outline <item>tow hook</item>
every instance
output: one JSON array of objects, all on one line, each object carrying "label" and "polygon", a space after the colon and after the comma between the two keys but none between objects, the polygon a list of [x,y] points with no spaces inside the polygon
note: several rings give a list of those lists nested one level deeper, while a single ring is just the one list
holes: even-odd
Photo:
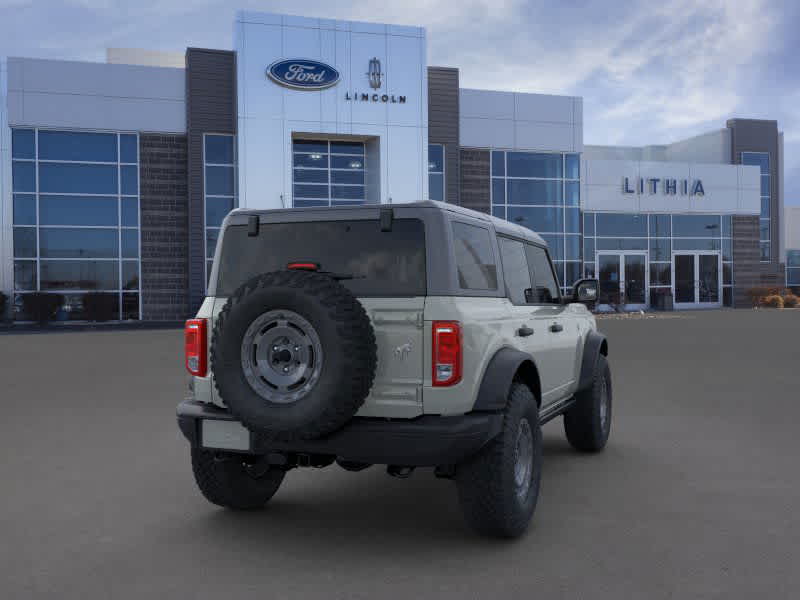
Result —
[{"label": "tow hook", "polygon": [[416,467],[392,465],[388,465],[387,468],[387,473],[391,476],[402,479],[406,479],[410,477]]}]

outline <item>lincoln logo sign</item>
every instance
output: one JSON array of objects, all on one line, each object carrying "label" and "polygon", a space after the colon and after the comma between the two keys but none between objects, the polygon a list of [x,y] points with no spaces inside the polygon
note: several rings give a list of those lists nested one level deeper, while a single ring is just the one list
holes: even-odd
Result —
[{"label": "lincoln logo sign", "polygon": [[[355,91],[346,91],[344,98],[347,101],[358,102],[391,103],[406,104],[406,95],[401,95],[359,92]],[[368,64],[368,69],[366,76],[370,86],[374,90],[381,88],[382,84],[383,73],[381,69],[381,62],[377,57],[373,57]]]},{"label": "lincoln logo sign", "polygon": [[666,195],[675,195],[679,193],[681,195],[704,196],[704,188],[701,180],[691,180],[684,179],[680,180],[669,178],[633,178],[623,177],[622,188],[623,193],[640,195],[644,194],[646,189],[649,194],[655,194],[660,191]]},{"label": "lincoln logo sign", "polygon": [[305,90],[317,90],[329,88],[337,84],[340,78],[339,72],[334,68],[324,63],[312,60],[302,59],[288,59],[274,62],[267,68],[267,76],[277,83],[289,88]]},{"label": "lincoln logo sign", "polygon": [[367,75],[370,83],[370,87],[374,89],[379,89],[381,86],[381,81],[382,75],[380,62],[378,58],[374,57],[369,62],[369,66]]}]

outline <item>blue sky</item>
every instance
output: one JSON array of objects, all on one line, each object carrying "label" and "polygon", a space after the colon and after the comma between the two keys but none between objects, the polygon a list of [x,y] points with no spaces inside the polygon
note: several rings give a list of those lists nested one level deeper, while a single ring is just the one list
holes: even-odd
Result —
[{"label": "blue sky", "polygon": [[186,46],[231,48],[233,15],[238,8],[325,17],[421,25],[427,27],[429,64],[460,67],[461,86],[584,96],[585,143],[639,145],[669,142],[723,126],[732,116],[777,119],[785,135],[785,184],[787,204],[800,204],[800,39],[794,24],[800,22],[800,3],[780,0],[670,0],[631,2],[464,0],[341,1],[333,0],[219,1],[138,0],[134,2],[103,0],[76,0],[72,2],[0,0],[0,55],[92,60],[104,60],[105,47],[130,47],[182,51]]}]

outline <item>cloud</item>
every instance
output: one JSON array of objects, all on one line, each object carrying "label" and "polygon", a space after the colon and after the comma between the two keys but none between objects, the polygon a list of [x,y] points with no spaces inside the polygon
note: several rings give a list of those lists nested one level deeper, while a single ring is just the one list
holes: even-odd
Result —
[{"label": "cloud", "polygon": [[587,143],[638,145],[665,143],[721,127],[732,116],[775,118],[786,131],[787,191],[800,199],[800,186],[787,167],[798,167],[800,117],[796,110],[800,96],[800,75],[795,57],[800,49],[793,27],[800,14],[794,4],[767,0],[671,0],[623,2],[593,2],[579,0],[557,3],[541,0],[462,0],[454,3],[437,0],[304,0],[240,0],[234,3],[223,0],[138,0],[135,4],[108,0],[73,0],[66,2],[0,0],[0,54],[102,60],[106,46],[177,50],[190,46],[231,48],[234,10],[241,9],[426,26],[428,33],[428,64],[459,67],[462,87],[579,95],[584,97],[584,138]]}]

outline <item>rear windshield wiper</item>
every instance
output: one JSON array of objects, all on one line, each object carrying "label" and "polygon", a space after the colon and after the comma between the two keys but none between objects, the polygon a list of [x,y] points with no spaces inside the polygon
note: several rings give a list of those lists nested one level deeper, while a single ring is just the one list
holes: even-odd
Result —
[{"label": "rear windshield wiper", "polygon": [[362,279],[366,279],[366,275],[358,275],[346,273],[337,273],[325,271],[317,271],[321,274],[326,275],[337,281],[345,280]]}]

